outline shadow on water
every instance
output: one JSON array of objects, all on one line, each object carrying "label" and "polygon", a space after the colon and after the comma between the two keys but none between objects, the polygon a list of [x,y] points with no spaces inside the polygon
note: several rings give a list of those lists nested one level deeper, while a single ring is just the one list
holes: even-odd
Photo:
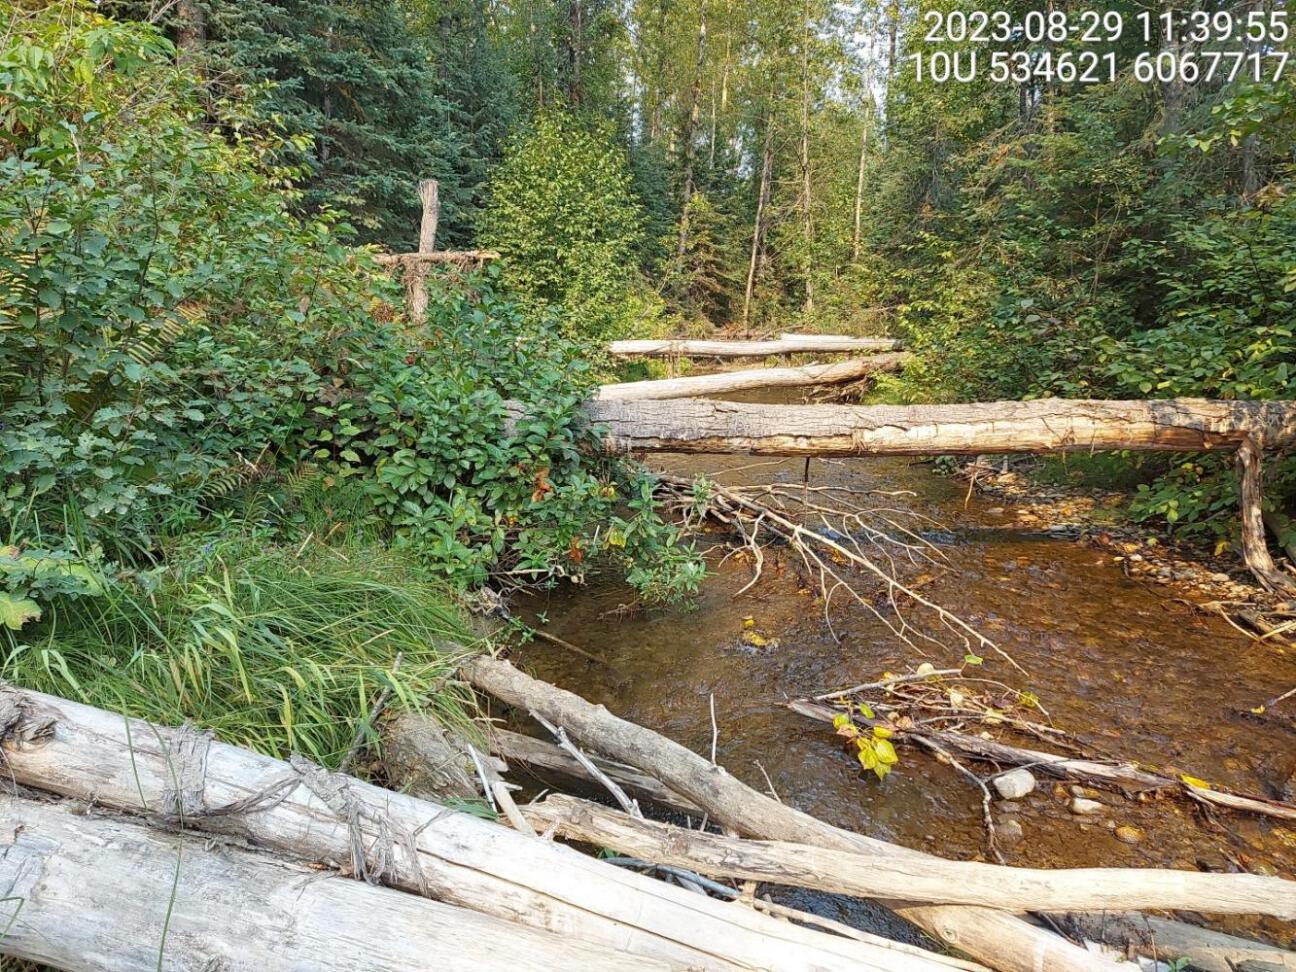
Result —
[{"label": "shadow on water", "polygon": [[[953,858],[972,859],[984,853],[980,795],[952,770],[907,747],[896,772],[880,783],[850,759],[827,728],[781,709],[781,700],[862,682],[929,661],[939,668],[959,665],[965,647],[946,632],[946,645],[906,645],[868,613],[840,598],[832,607],[833,637],[799,557],[788,550],[770,549],[762,581],[741,597],[733,596],[750,578],[750,564],[722,559],[722,534],[700,537],[714,569],[693,608],[656,609],[626,616],[627,589],[598,582],[523,599],[517,608],[530,620],[547,619],[546,630],[607,658],[607,669],[545,644],[529,646],[521,660],[529,670],[704,753],[711,747],[710,697],[715,695],[719,761],[749,784],[838,825]],[[963,617],[1000,644],[1029,673],[1024,676],[993,655],[985,659],[984,674],[1037,694],[1057,724],[1097,752],[1275,797],[1296,799],[1296,735],[1279,725],[1246,718],[1248,709],[1296,684],[1296,653],[1256,642],[1164,593],[1127,578],[1109,554],[1063,537],[1016,530],[1008,514],[966,493],[966,486],[906,457],[813,461],[811,482],[907,492],[881,501],[938,522],[923,529],[949,561],[941,569],[917,565],[906,576],[925,574],[922,595]],[[1001,848],[1011,864],[1042,866],[1164,866],[1225,871],[1243,869],[1296,878],[1296,828],[1242,814],[1223,814],[1211,821],[1183,799],[1169,797],[1141,802],[1103,791],[1104,813],[1088,819],[1069,814],[1065,789],[1043,780],[1015,809],[1025,839]],[[727,485],[801,481],[803,461],[731,456],[660,456],[652,464],[677,475],[706,474]],[[1238,921],[1221,926],[1292,943],[1296,932],[1288,923]],[[754,650],[741,641],[746,617],[778,643]],[[1118,824],[1139,827],[1146,835],[1136,844],[1122,843],[1113,832]]]}]

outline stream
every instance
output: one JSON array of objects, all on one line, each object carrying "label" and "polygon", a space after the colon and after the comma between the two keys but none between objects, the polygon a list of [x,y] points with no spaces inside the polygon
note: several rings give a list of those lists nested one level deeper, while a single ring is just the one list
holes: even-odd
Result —
[{"label": "stream", "polygon": [[[955,859],[986,859],[980,791],[955,771],[912,747],[900,747],[900,763],[883,782],[861,769],[828,727],[788,712],[780,702],[911,670],[926,661],[938,668],[959,667],[965,647],[946,631],[947,648],[925,642],[906,646],[881,622],[843,596],[833,602],[831,632],[816,587],[789,548],[769,548],[762,580],[740,597],[733,596],[751,579],[751,560],[724,557],[726,533],[699,536],[712,569],[693,607],[624,611],[633,594],[623,586],[598,581],[519,599],[525,620],[608,660],[606,668],[540,641],[526,646],[519,660],[526,669],[709,756],[714,696],[716,760],[742,780],[830,823]],[[1296,652],[1249,639],[1219,619],[1175,599],[1172,591],[1127,578],[1110,550],[1021,527],[1002,499],[969,494],[966,483],[904,456],[812,461],[810,482],[910,493],[878,498],[879,503],[936,520],[923,532],[949,562],[906,569],[909,582],[922,573],[922,595],[959,615],[998,643],[1028,673],[1024,675],[988,651],[980,673],[1036,695],[1055,722],[1093,752],[1275,798],[1296,799],[1296,735],[1287,723],[1249,718],[1250,709],[1296,684]],[[1142,801],[1105,789],[1097,795],[1105,809],[1092,817],[1071,814],[1069,789],[1041,775],[1035,791],[1005,809],[996,802],[995,822],[1018,821],[1023,837],[999,845],[1007,864],[1037,866],[1155,866],[1296,876],[1296,825],[1227,811],[1210,820],[1188,800],[1174,795]],[[688,477],[705,474],[723,485],[802,481],[804,461],[742,456],[652,456],[653,467]],[[1221,919],[1212,926],[1292,946],[1296,929],[1279,920]],[[815,908],[851,922],[848,901]],[[769,394],[732,396],[735,400],[792,401],[794,396]],[[742,636],[754,627],[771,643],[753,648]],[[1133,844],[1117,838],[1116,827],[1142,831]],[[985,777],[989,766],[968,764]]]}]

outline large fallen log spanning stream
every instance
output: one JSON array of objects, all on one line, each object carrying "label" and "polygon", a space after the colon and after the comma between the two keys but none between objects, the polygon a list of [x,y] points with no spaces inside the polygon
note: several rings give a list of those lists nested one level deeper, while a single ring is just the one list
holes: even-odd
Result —
[{"label": "large fallen log spanning stream", "polygon": [[213,847],[208,836],[171,833],[134,818],[92,813],[82,804],[41,802],[5,793],[0,850],[0,953],[74,972],[155,972],[159,969],[257,969],[261,972],[351,972],[406,972],[411,969],[474,970],[502,968],[632,972],[673,969],[671,964],[599,947],[394,890],[374,886],[235,846]]},{"label": "large fallen log spanning stream", "polygon": [[66,700],[5,686],[0,687],[0,726],[6,778],[23,785],[123,811],[183,821],[186,830],[231,834],[298,861],[343,861],[354,874],[416,894],[682,968],[731,971],[741,969],[821,970],[846,967],[883,972],[949,972],[945,965],[866,942],[824,934],[613,867],[575,851],[433,803],[325,771],[305,761],[284,762],[224,744],[190,728],[165,728]]},{"label": "large fallen log spanning stream", "polygon": [[690,399],[670,401],[592,400],[586,406],[588,418],[602,430],[604,451],[615,454],[633,452],[720,453],[790,456],[916,455],[1120,451],[1226,451],[1235,453],[1241,482],[1243,558],[1253,574],[1267,589],[1296,591],[1296,582],[1276,566],[1265,544],[1261,507],[1261,453],[1267,449],[1285,449],[1296,443],[1296,403],[1288,401],[1248,402],[1184,399],[1139,401],[1042,399],[1034,401],[902,406],[772,405]]},{"label": "large fallen log spanning stream", "polygon": [[1296,444],[1296,402],[1242,402],[1184,399],[1126,401],[1049,399],[942,405],[878,406],[758,404],[689,399],[672,401],[591,401],[586,408],[590,420],[604,429],[604,448],[610,452],[734,453],[791,456],[927,455],[1122,450],[1151,451],[1237,451],[1249,438],[1261,449],[1280,449]]},{"label": "large fallen log spanning stream", "polygon": [[[909,860],[937,861],[933,856],[837,828],[760,793],[674,741],[622,719],[576,695],[525,675],[505,661],[480,657],[465,663],[460,672],[477,688],[509,704],[541,715],[593,749],[649,774],[743,836],[814,845],[831,850],[847,850],[898,862]],[[1002,972],[1120,972],[1114,961],[1079,948],[1059,936],[1010,913],[989,908],[888,902],[897,912],[943,942]]]},{"label": "large fallen log spanning stream", "polygon": [[840,384],[865,378],[875,373],[899,371],[910,356],[905,353],[892,353],[859,358],[832,364],[797,367],[752,369],[683,377],[602,385],[594,396],[597,401],[674,399],[721,394],[750,389]]},{"label": "large fallen log spanning stream", "polygon": [[898,350],[899,341],[881,338],[862,338],[834,335],[811,335],[783,334],[776,340],[691,340],[683,339],[614,341],[607,347],[610,354],[621,357],[651,356],[664,357],[762,357],[800,353],[818,353]]}]

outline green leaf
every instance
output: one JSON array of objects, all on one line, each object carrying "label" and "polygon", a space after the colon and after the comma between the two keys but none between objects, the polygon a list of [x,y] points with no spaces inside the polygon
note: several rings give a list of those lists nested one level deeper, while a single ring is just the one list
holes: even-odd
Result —
[{"label": "green leaf", "polygon": [[40,606],[33,600],[26,598],[19,598],[6,593],[0,593],[0,622],[10,629],[16,631],[22,628],[28,621],[39,620],[41,616]]}]

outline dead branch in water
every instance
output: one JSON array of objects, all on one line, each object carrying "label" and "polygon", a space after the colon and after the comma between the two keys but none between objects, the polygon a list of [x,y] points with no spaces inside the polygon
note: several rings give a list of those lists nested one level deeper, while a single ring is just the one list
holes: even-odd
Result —
[{"label": "dead branch in water", "polygon": [[[719,767],[675,742],[625,720],[563,689],[529,677],[501,660],[478,657],[463,665],[460,673],[477,688],[510,705],[545,715],[582,743],[649,774],[707,811],[714,820],[746,836],[811,844],[831,850],[856,851],[899,862],[907,860],[932,860],[931,856],[859,834],[833,827],[748,787]],[[935,906],[913,902],[888,902],[901,915],[934,936],[1002,972],[1109,972],[1117,972],[1118,966],[1012,914],[987,908]]]},{"label": "dead branch in water", "polygon": [[[1191,777],[1177,779],[1143,770],[1133,763],[1093,758],[1079,758],[1013,746],[976,735],[924,725],[908,716],[894,720],[875,719],[864,716],[856,709],[848,718],[861,724],[882,726],[892,730],[897,741],[922,737],[963,756],[996,764],[1027,767],[1050,775],[1105,787],[1138,792],[1158,790],[1177,791],[1202,804],[1288,820],[1296,820],[1296,805],[1259,797],[1232,793]],[[807,700],[788,702],[790,710],[818,721],[831,723],[842,714],[843,710]]]},{"label": "dead branch in water", "polygon": [[[946,629],[962,639],[964,652],[991,650],[1024,673],[1023,669],[997,644],[960,617],[918,593],[918,584],[899,580],[900,565],[939,567],[945,559],[942,551],[901,520],[908,516],[935,523],[928,518],[887,506],[860,507],[852,503],[862,492],[842,487],[812,487],[808,485],[772,484],[745,487],[723,486],[707,481],[699,487],[689,480],[667,476],[660,481],[677,509],[684,510],[686,517],[710,517],[733,528],[755,562],[754,578],[737,593],[744,593],[758,581],[765,565],[764,542],[782,542],[798,554],[808,572],[817,579],[826,623],[835,640],[830,613],[832,599],[840,590],[882,622],[896,637],[917,650],[919,640],[944,648],[944,642],[908,621],[902,602],[906,600],[934,615]],[[845,575],[844,567],[858,571],[882,583],[889,612],[885,613]]]}]

